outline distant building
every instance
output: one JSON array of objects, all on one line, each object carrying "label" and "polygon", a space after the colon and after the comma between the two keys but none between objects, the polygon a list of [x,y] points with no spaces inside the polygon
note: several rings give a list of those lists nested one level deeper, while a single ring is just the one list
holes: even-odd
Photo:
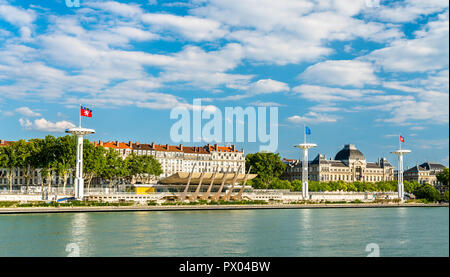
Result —
[{"label": "distant building", "polygon": [[229,169],[229,173],[236,172],[245,173],[245,159],[243,150],[236,150],[235,145],[227,146],[221,146],[208,144],[201,147],[196,146],[172,145],[167,144],[163,145],[153,143],[149,144],[143,144],[130,141],[127,143],[117,141],[113,142],[107,142],[99,141],[94,143],[94,146],[102,146],[108,149],[113,147],[124,158],[133,153],[137,155],[152,155],[160,162],[163,173],[160,177],[162,178],[167,177],[178,172],[191,172],[194,165],[197,164],[193,172],[215,172],[217,167],[219,172],[225,172]]},{"label": "distant building", "polygon": [[[386,181],[390,181],[394,180],[394,167],[384,158],[379,158],[377,162],[367,162],[365,156],[352,144],[346,144],[343,149],[338,152],[333,160],[327,160],[325,155],[319,154],[313,160],[308,163],[308,170],[309,180],[318,181],[342,181],[346,182],[361,181],[371,182]],[[302,176],[302,162],[299,160],[283,159],[283,161],[286,165],[286,169],[280,178],[292,181],[295,180],[301,180]]]},{"label": "distant building", "polygon": [[438,181],[436,175],[442,171],[446,167],[443,165],[438,163],[432,162],[426,162],[419,165],[410,168],[404,171],[404,181],[416,181],[422,184],[426,183],[430,184],[434,186],[438,189],[441,189],[442,184]]}]

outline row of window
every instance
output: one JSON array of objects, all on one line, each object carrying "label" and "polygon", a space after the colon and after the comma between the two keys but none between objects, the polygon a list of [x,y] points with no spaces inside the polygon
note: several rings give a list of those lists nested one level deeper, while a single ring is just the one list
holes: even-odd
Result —
[{"label": "row of window", "polygon": [[[350,175],[321,175],[320,177],[320,181],[350,181],[352,180],[352,176]],[[381,176],[366,176],[366,181],[372,182],[383,181],[383,177]],[[319,181],[319,175],[309,175],[309,180],[318,181]],[[295,176],[291,176],[291,180],[300,179],[303,177],[300,175],[293,175]],[[387,177],[386,179],[388,180],[392,180],[392,178]]]}]

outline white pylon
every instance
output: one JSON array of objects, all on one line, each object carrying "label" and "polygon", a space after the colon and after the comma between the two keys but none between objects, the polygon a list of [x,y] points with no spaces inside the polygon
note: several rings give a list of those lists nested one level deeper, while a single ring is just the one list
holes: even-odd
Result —
[{"label": "white pylon", "polygon": [[85,135],[92,134],[96,131],[92,129],[81,128],[81,126],[75,128],[67,129],[66,132],[77,136],[77,147],[76,170],[76,176],[74,186],[74,197],[78,200],[83,200],[84,194],[84,190],[83,167],[83,140]]},{"label": "white pylon", "polygon": [[308,182],[308,162],[309,164],[308,157],[308,149],[318,146],[316,144],[308,143],[304,143],[302,144],[296,145],[293,147],[301,148],[303,152],[302,167],[302,195],[304,200],[305,200],[309,199]]},{"label": "white pylon", "polygon": [[403,155],[411,152],[411,150],[408,150],[400,149],[393,152],[390,152],[398,156],[398,195],[399,199],[401,199],[402,203],[404,200],[404,193],[403,174]]}]

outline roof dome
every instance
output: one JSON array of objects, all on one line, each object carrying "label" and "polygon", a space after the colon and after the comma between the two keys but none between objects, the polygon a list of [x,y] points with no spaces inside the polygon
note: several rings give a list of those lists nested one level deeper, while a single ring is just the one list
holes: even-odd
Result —
[{"label": "roof dome", "polygon": [[350,160],[365,160],[365,156],[352,144],[348,144],[343,146],[345,147],[337,153],[335,157],[335,160],[347,161]]}]

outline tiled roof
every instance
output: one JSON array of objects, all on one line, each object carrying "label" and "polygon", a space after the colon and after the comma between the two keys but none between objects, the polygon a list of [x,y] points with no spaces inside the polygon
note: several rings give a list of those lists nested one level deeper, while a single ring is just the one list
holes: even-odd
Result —
[{"label": "tiled roof", "polygon": [[367,168],[381,168],[380,165],[374,162],[367,162],[366,165]]},{"label": "tiled roof", "polygon": [[441,164],[434,162],[426,162],[420,165],[420,167],[424,168],[426,170],[442,170],[445,166]]},{"label": "tiled roof", "polygon": [[103,147],[119,149],[148,150],[160,151],[171,152],[196,153],[197,154],[209,154],[214,151],[221,152],[228,152],[243,153],[240,151],[236,150],[234,145],[230,146],[206,145],[202,147],[196,146],[183,146],[182,144],[178,145],[160,144],[154,144],[156,143],[148,144],[143,144],[135,142],[135,143],[131,142],[125,143],[116,141],[114,142],[105,142],[99,141],[94,143],[95,146],[102,145]]},{"label": "tiled roof", "polygon": [[106,148],[123,149],[132,149],[129,145],[129,144],[117,141],[113,142],[104,142],[100,141],[98,142],[94,142],[94,146],[96,146],[100,145]]},{"label": "tiled roof", "polygon": [[430,162],[426,162],[420,165],[417,165],[406,170],[405,172],[415,172],[433,170],[438,170],[438,171],[442,170],[445,166],[441,164],[437,163]]},{"label": "tiled roof", "polygon": [[426,169],[418,165],[415,166],[406,170],[405,173],[408,172],[414,172],[425,171]]},{"label": "tiled roof", "polygon": [[340,161],[332,160],[327,161],[333,166],[338,167],[347,167],[347,166],[344,162]]},{"label": "tiled roof", "polygon": [[0,140],[0,146],[5,146],[9,145],[12,141],[10,141]]}]

